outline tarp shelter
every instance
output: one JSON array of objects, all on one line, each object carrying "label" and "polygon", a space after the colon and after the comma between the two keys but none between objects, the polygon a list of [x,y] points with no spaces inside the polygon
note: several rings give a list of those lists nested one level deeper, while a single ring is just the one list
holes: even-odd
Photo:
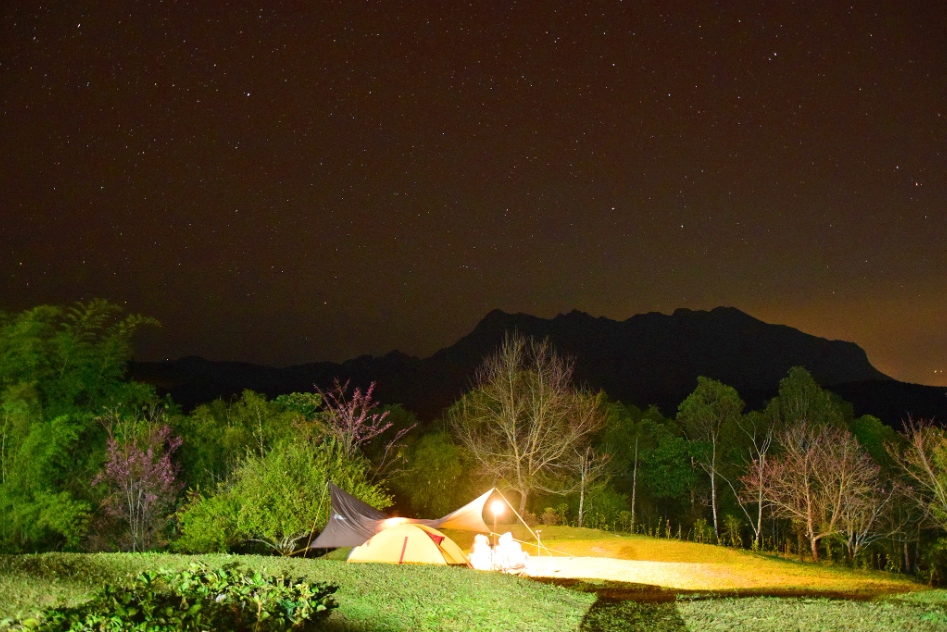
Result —
[{"label": "tarp shelter", "polygon": [[[329,482],[331,498],[331,514],[326,526],[320,535],[311,543],[310,548],[332,548],[361,545],[393,524],[385,514],[351,495]],[[484,505],[495,490],[491,489],[478,498],[457,510],[439,519],[433,520],[396,518],[397,525],[404,523],[429,527],[433,529],[447,528],[483,532],[490,532],[489,528],[484,522],[482,516]]]},{"label": "tarp shelter", "polygon": [[403,523],[388,528],[375,535],[363,544],[352,549],[347,559],[348,562],[373,562],[403,564],[415,563],[426,564],[468,565],[467,558],[457,544],[440,532],[430,527],[418,524]]}]

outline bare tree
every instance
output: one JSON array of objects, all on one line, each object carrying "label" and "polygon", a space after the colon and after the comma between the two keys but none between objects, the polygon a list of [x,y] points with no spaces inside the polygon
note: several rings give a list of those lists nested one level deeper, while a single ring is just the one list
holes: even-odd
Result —
[{"label": "bare tree", "polygon": [[905,423],[905,429],[902,435],[906,443],[906,447],[891,445],[886,446],[890,455],[906,474],[913,485],[906,493],[941,529],[947,529],[947,433],[942,429],[925,420],[915,421],[909,418]]},{"label": "bare tree", "polygon": [[[730,478],[724,478],[730,487],[739,506],[746,516],[754,533],[754,543],[753,548],[757,551],[762,545],[762,530],[763,516],[766,503],[763,493],[763,481],[761,477],[766,470],[766,466],[770,451],[774,442],[775,426],[772,419],[764,413],[754,412],[736,419],[736,424],[749,442],[747,449],[749,457],[748,463],[759,465],[750,467],[748,471],[755,479],[752,486],[753,493],[739,492]],[[756,505],[756,513],[755,518],[751,515],[747,505]]]},{"label": "bare tree", "polygon": [[824,538],[842,532],[846,515],[854,515],[854,508],[860,503],[868,503],[875,492],[879,468],[849,432],[825,426],[817,427],[802,419],[779,435],[779,441],[784,453],[765,462],[755,461],[742,480],[749,495],[760,495],[773,509],[775,516],[789,519],[800,528],[810,545],[812,559],[818,562],[818,542]]},{"label": "bare tree", "polygon": [[[864,496],[854,498],[844,507],[840,521],[840,532],[844,536],[850,562],[854,563],[857,556],[865,548],[873,543],[898,533],[904,526],[897,513],[892,511],[903,491],[899,486],[892,483],[885,486],[877,486]],[[875,473],[879,472],[881,468],[876,465]]]},{"label": "bare tree", "polygon": [[585,500],[586,492],[590,486],[607,475],[610,461],[610,456],[606,453],[598,453],[589,444],[583,448],[575,450],[575,457],[574,470],[578,477],[579,503],[577,519],[579,528],[583,527],[585,512]]},{"label": "bare tree", "polygon": [[575,461],[575,454],[605,422],[599,399],[579,392],[572,387],[573,363],[559,356],[547,341],[525,340],[522,336],[514,335],[506,338],[498,351],[486,359],[477,374],[475,388],[461,399],[448,413],[450,424],[459,441],[471,451],[485,474],[508,485],[520,494],[519,513],[525,512],[528,495],[537,491],[564,493],[572,488],[567,480]]}]

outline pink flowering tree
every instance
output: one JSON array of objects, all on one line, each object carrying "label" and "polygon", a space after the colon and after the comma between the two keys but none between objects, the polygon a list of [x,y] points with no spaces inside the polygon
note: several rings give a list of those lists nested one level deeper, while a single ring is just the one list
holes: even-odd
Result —
[{"label": "pink flowering tree", "polygon": [[[321,410],[316,416],[315,425],[319,435],[336,441],[346,458],[353,458],[360,453],[364,453],[367,446],[392,427],[388,411],[379,412],[379,403],[373,400],[374,382],[364,391],[357,387],[349,394],[349,382],[342,383],[336,379],[332,388],[326,391],[316,388],[321,398]],[[372,479],[377,478],[389,470],[395,459],[396,454],[403,438],[415,425],[400,429],[386,439],[379,439],[381,445],[377,455],[373,455],[371,471]]]},{"label": "pink flowering tree", "polygon": [[109,433],[106,462],[103,468],[92,481],[93,485],[103,485],[108,492],[101,505],[106,515],[127,526],[124,547],[133,551],[146,551],[156,545],[158,533],[168,522],[170,510],[181,487],[176,480],[177,469],[170,459],[182,442],[181,437],[172,437],[170,427],[164,423],[156,423],[154,411],[147,420],[123,420],[112,412],[104,422]]}]

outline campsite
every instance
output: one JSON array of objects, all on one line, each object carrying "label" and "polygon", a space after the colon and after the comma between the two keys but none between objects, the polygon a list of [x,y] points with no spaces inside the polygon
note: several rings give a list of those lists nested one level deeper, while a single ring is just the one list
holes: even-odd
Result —
[{"label": "campsite", "polygon": [[[549,630],[567,632],[671,630],[786,630],[786,620],[794,621],[797,630],[947,630],[947,592],[924,587],[893,574],[832,567],[815,568],[795,561],[733,551],[709,545],[673,542],[642,536],[615,535],[592,529],[549,528],[548,546],[571,553],[574,559],[590,559],[654,566],[687,564],[708,572],[746,578],[746,584],[711,590],[706,584],[680,589],[668,575],[653,574],[651,584],[589,578],[583,579],[527,578],[444,565],[371,563],[345,564],[346,547],[319,559],[221,555],[113,554],[53,554],[0,556],[0,621],[53,603],[74,605],[83,601],[106,582],[126,582],[135,573],[160,567],[182,569],[196,562],[214,568],[236,561],[248,568],[265,573],[297,575],[338,584],[338,607],[326,623],[326,629],[360,631],[426,630],[437,631]],[[457,543],[464,543],[463,531],[446,531]],[[656,558],[651,561],[617,559],[621,552],[640,558]]]},{"label": "campsite", "polygon": [[[791,619],[801,629],[945,629],[947,561],[938,543],[947,527],[944,498],[925,490],[947,478],[943,462],[931,460],[947,443],[941,427],[919,421],[898,432],[869,415],[859,415],[800,366],[790,369],[764,407],[749,411],[735,388],[701,375],[674,415],[617,401],[575,383],[573,360],[559,354],[549,340],[506,335],[483,361],[470,388],[436,418],[421,420],[409,409],[375,400],[375,388],[333,379],[333,386],[269,397],[250,391],[183,410],[148,385],[127,380],[125,369],[133,329],[144,321],[105,301],[65,308],[45,307],[12,315],[0,338],[12,359],[4,364],[2,471],[0,486],[0,629],[110,629],[151,629],[527,630],[780,629]],[[808,518],[798,508],[807,498],[821,499]]]},{"label": "campsite", "polygon": [[947,88],[947,2],[814,2],[506,1],[123,2],[6,0],[0,24],[0,474],[0,632],[142,632],[782,630],[947,630]]},{"label": "campsite", "polygon": [[[318,625],[298,629],[379,631],[410,630],[546,630],[559,631],[728,630],[732,629],[785,630],[788,617],[798,630],[893,630],[947,630],[947,591],[929,589],[896,574],[807,564],[710,545],[568,527],[531,528],[501,494],[491,489],[461,508],[437,520],[388,517],[332,485],[332,514],[327,527],[312,545],[341,544],[322,557],[265,557],[249,555],[83,554],[53,553],[0,557],[0,629],[9,629],[41,607],[79,605],[103,584],[123,585],[140,571],[194,568],[224,568],[236,564],[258,573],[325,582],[337,588],[335,610]],[[471,565],[476,544],[490,541],[492,559],[506,542],[522,552],[526,562],[513,573],[498,563],[479,571]],[[490,515],[505,514],[498,533],[485,524]],[[429,525],[446,526],[442,532]]]}]

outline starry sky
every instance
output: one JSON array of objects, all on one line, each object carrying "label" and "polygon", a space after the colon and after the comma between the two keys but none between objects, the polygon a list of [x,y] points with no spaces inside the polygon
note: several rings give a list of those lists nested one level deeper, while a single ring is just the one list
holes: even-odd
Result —
[{"label": "starry sky", "polygon": [[380,2],[120,2],[12,0],[0,7],[0,308],[10,311],[103,296],[164,323],[138,344],[142,360],[190,355],[284,365],[399,350],[423,357],[458,340],[493,308],[548,317],[575,309],[620,320],[642,312],[733,306],[763,320],[862,345],[877,369],[904,381],[947,386],[947,4],[931,2],[559,2]]}]

